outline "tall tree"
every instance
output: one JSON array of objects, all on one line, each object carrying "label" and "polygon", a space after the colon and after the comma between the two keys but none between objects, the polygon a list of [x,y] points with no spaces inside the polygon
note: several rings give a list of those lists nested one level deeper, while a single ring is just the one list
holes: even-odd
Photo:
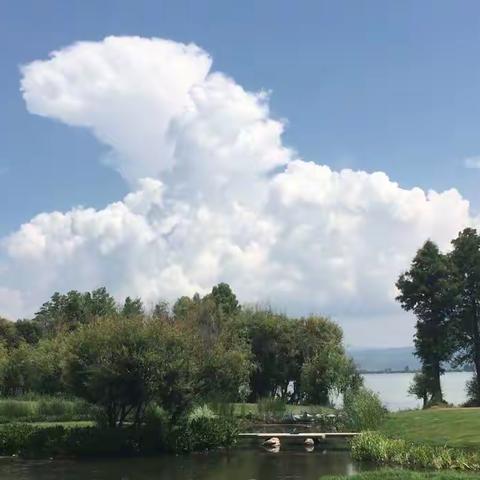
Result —
[{"label": "tall tree", "polygon": [[141,315],[144,313],[144,309],[142,301],[140,298],[133,299],[129,296],[127,296],[124,303],[121,314],[126,317],[132,317]]},{"label": "tall tree", "polygon": [[458,285],[458,295],[456,315],[456,332],[459,345],[457,356],[458,363],[474,365],[477,381],[473,383],[473,390],[476,390],[474,401],[480,404],[480,383],[478,379],[480,375],[480,236],[474,228],[465,228],[452,243],[454,248],[451,253],[451,257]]},{"label": "tall tree", "polygon": [[239,303],[237,299],[230,286],[226,283],[220,283],[213,287],[211,294],[217,306],[221,311],[224,315],[229,316],[233,315],[238,312],[240,308]]},{"label": "tall tree", "polygon": [[443,372],[442,363],[448,360],[453,352],[453,343],[451,331],[451,320],[454,306],[455,294],[455,285],[447,257],[440,252],[436,244],[429,240],[418,250],[412,262],[410,269],[399,277],[396,285],[400,292],[397,299],[406,311],[411,311],[417,316],[416,332],[414,342],[417,356],[422,360],[424,373],[431,378],[428,384],[431,390],[430,402],[434,404],[443,402],[443,398],[440,377]]},{"label": "tall tree", "polygon": [[60,294],[58,291],[53,294],[49,301],[45,302],[40,309],[35,315],[34,321],[39,324],[44,332],[54,333],[60,330],[74,330],[80,325],[90,322],[99,317],[114,315],[117,312],[114,298],[108,293],[104,286],[90,292],[81,293],[75,290],[71,290],[65,294]]}]

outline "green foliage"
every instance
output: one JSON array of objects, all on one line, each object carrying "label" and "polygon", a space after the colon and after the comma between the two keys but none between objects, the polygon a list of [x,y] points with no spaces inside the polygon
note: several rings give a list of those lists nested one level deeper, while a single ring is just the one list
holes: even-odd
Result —
[{"label": "green foliage", "polygon": [[440,376],[443,372],[442,363],[450,359],[454,349],[454,344],[450,319],[454,310],[456,291],[456,285],[453,279],[452,269],[448,257],[440,252],[436,244],[429,240],[416,253],[409,271],[402,274],[397,281],[396,285],[400,293],[397,298],[406,311],[412,311],[417,317],[415,341],[416,354],[423,362],[423,372],[429,379],[423,386],[428,386],[430,396],[427,401],[431,404],[443,402],[440,380]]},{"label": "green foliage", "polygon": [[117,310],[114,298],[110,295],[103,286],[91,292],[81,293],[77,291],[73,290],[65,294],[54,293],[49,301],[45,302],[40,309],[35,315],[34,321],[41,326],[42,330],[45,334],[53,334],[59,331],[71,331],[100,317],[116,315]]},{"label": "green foliage", "polygon": [[414,376],[411,385],[409,386],[408,393],[423,401],[423,408],[429,407],[429,398],[431,391],[432,393],[431,379],[429,375],[423,372],[417,372]]},{"label": "green foliage", "polygon": [[190,351],[185,335],[180,335],[167,324],[160,321],[148,321],[142,317],[104,318],[82,327],[70,337],[65,369],[65,380],[72,393],[104,409],[109,427],[122,426],[129,415],[136,426],[142,422],[146,406],[154,400],[171,412],[175,409],[185,410],[189,404],[189,378],[192,373],[189,367],[188,359]]},{"label": "green foliage", "polygon": [[382,404],[378,396],[373,392],[364,388],[362,388],[355,392],[350,392],[345,396],[344,403],[344,411],[347,423],[350,428],[355,431],[371,430],[376,429],[385,421],[387,413],[386,409]]},{"label": "green foliage", "polygon": [[[313,316],[306,318],[294,319],[265,310],[242,309],[229,285],[221,282],[206,296],[181,297],[174,305],[172,316],[166,304],[158,304],[151,314],[145,314],[141,300],[127,297],[120,311],[104,287],[87,293],[71,291],[64,294],[56,293],[41,308],[32,321],[24,320],[17,332],[13,322],[0,322],[0,332],[5,331],[0,346],[0,394],[13,397],[37,394],[59,398],[69,396],[83,399],[89,406],[88,418],[94,418],[100,426],[111,428],[132,425],[138,428],[146,422],[150,406],[159,407],[173,424],[185,416],[192,406],[205,403],[222,407],[214,412],[221,417],[233,417],[234,402],[263,398],[277,399],[264,412],[284,410],[285,403],[302,404],[321,401],[326,404],[330,395],[355,390],[362,382],[351,360],[346,357],[342,342],[342,330],[327,318]],[[38,402],[34,412],[12,413],[11,418],[59,419],[79,417],[63,399]]]},{"label": "green foliage", "polygon": [[0,455],[20,454],[25,457],[79,456],[127,456],[151,454],[169,451],[174,453],[209,450],[221,447],[228,447],[234,444],[238,431],[236,422],[231,419],[200,416],[187,421],[179,422],[170,430],[164,418],[153,423],[147,422],[144,426],[121,428],[77,427],[68,428],[62,425],[45,427],[28,424],[5,425],[0,427]]},{"label": "green foliage", "polygon": [[[474,364],[476,377],[480,379],[480,236],[474,228],[466,228],[452,241],[453,249],[450,255],[457,287],[457,295],[455,305],[454,328],[457,345],[456,356],[457,364]],[[470,392],[470,396],[475,400],[480,400],[480,382],[478,381],[471,385],[477,388],[477,393]]]},{"label": "green foliage", "polygon": [[260,399],[257,403],[257,410],[259,415],[264,421],[273,420],[278,420],[282,419],[285,415],[287,410],[287,406],[285,401],[280,398],[267,398]]},{"label": "green foliage", "polygon": [[479,380],[476,374],[472,379],[468,381],[466,385],[467,401],[465,406],[474,407],[480,407],[480,391]]},{"label": "green foliage", "polygon": [[217,307],[221,312],[223,314],[227,316],[232,316],[236,314],[240,310],[240,306],[237,299],[230,286],[226,283],[220,283],[212,288],[211,295]]},{"label": "green foliage", "polygon": [[188,416],[188,421],[189,423],[193,421],[195,421],[201,418],[205,418],[212,419],[216,418],[217,416],[213,410],[207,405],[196,406]]},{"label": "green foliage", "polygon": [[[283,315],[276,314],[269,310],[251,309],[243,309],[238,315],[237,327],[250,344],[255,367],[250,377],[250,394],[248,400],[253,402],[266,397],[281,397],[285,402],[300,403],[319,403],[328,404],[329,395],[336,393],[343,393],[352,388],[358,388],[361,383],[361,379],[352,362],[347,358],[342,344],[343,334],[338,326],[326,318],[313,316],[299,319],[289,318]],[[289,390],[289,385],[293,385],[293,391]]]},{"label": "green foliage", "polygon": [[62,421],[87,420],[93,418],[94,410],[92,406],[86,402],[79,399],[68,399],[44,396],[36,400],[21,400],[13,398],[7,399],[0,399],[0,423],[27,422]]},{"label": "green foliage", "polygon": [[169,446],[173,451],[178,452],[203,451],[221,447],[230,447],[235,444],[238,431],[238,426],[235,420],[231,418],[200,416],[189,421],[184,421],[173,427],[168,438],[170,442]]},{"label": "green foliage", "polygon": [[402,439],[391,439],[375,432],[364,432],[352,440],[352,455],[355,460],[362,461],[368,461],[384,465],[396,465],[404,467],[432,469],[437,470],[446,469],[469,470],[480,470],[480,453],[472,451],[466,451],[444,447],[410,443]]},{"label": "green foliage", "polygon": [[133,299],[127,295],[122,309],[121,314],[126,317],[133,317],[143,315],[144,311],[143,303],[140,298]]}]

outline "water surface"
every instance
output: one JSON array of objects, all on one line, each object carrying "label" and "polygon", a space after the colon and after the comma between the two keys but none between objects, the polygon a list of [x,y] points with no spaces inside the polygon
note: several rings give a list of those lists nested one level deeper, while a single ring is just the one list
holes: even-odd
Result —
[{"label": "water surface", "polygon": [[259,448],[235,449],[229,453],[223,452],[177,456],[164,455],[156,458],[134,459],[116,459],[89,461],[67,461],[63,460],[41,461],[30,461],[6,458],[0,460],[0,479],[11,480],[317,480],[324,475],[351,475],[360,469],[351,460],[349,452],[345,451],[319,450],[309,453],[300,447],[291,447],[276,453],[269,453]]},{"label": "water surface", "polygon": [[[388,409],[393,411],[407,409],[421,408],[423,402],[408,394],[408,389],[413,379],[414,373],[392,373],[390,374],[364,374],[365,385],[378,394]],[[461,405],[467,400],[465,389],[466,382],[472,378],[472,372],[448,372],[443,375],[441,379],[443,393],[446,401],[455,405]]]}]

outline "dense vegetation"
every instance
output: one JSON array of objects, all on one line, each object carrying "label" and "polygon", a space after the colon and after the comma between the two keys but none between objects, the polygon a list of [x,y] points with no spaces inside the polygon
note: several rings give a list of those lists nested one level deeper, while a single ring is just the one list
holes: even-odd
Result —
[{"label": "dense vegetation", "polygon": [[[117,437],[128,443],[120,448],[131,453],[136,450],[129,443],[142,445],[150,424],[156,424],[156,431],[168,431],[170,439],[181,438],[174,451],[202,448],[211,441],[211,445],[228,445],[234,437],[235,426],[223,420],[221,413],[203,420],[188,421],[196,406],[230,404],[234,402],[264,402],[269,399],[280,404],[313,404],[328,405],[333,395],[344,395],[347,400],[361,389],[361,378],[343,349],[341,329],[327,318],[315,316],[294,319],[263,309],[241,307],[228,284],[219,284],[206,296],[181,297],[171,308],[161,301],[148,312],[140,300],[127,297],[123,305],[118,305],[104,287],[84,294],[73,290],[65,294],[56,293],[43,305],[32,319],[13,322],[0,319],[0,392],[5,397],[24,401],[3,400],[3,409],[10,409],[10,420],[22,421],[34,418],[45,421],[95,419],[98,426],[86,433],[60,427],[25,430],[25,445],[36,444],[38,437],[54,436],[52,451],[69,452],[72,437],[90,440],[89,435],[100,435],[98,428],[106,432],[117,429],[130,430]],[[49,405],[29,403],[24,396],[49,395]],[[9,443],[7,436],[16,432],[6,429],[0,447]],[[2,419],[2,404],[0,400],[0,423]],[[157,445],[166,446],[157,437]]]},{"label": "dense vegetation", "polygon": [[474,378],[467,388],[470,405],[480,405],[480,236],[475,229],[465,228],[452,243],[453,251],[443,254],[431,240],[427,241],[417,252],[408,271],[401,275],[397,283],[399,294],[397,298],[405,310],[413,312],[417,318],[415,341],[416,355],[422,360],[422,371],[416,376],[410,392],[423,400],[424,407],[444,403],[440,381],[445,362],[449,361],[458,366],[473,366]]},{"label": "dense vegetation", "polygon": [[390,438],[376,432],[363,432],[354,438],[352,442],[352,457],[357,460],[373,462],[377,464],[398,466],[412,468],[420,468],[440,470],[444,469],[469,470],[473,471],[480,470],[480,454],[475,450],[465,450],[440,446],[434,446],[422,443],[409,442],[400,438]]}]

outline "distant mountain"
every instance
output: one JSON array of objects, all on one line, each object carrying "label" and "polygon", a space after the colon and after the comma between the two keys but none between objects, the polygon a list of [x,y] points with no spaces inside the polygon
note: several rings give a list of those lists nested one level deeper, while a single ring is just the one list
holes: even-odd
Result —
[{"label": "distant mountain", "polygon": [[420,362],[414,355],[414,351],[413,347],[399,347],[397,348],[373,348],[369,349],[355,348],[348,349],[348,353],[354,360],[358,368],[362,371],[367,371],[371,372],[392,370],[393,371],[402,371],[407,370],[414,371],[420,369]]}]

